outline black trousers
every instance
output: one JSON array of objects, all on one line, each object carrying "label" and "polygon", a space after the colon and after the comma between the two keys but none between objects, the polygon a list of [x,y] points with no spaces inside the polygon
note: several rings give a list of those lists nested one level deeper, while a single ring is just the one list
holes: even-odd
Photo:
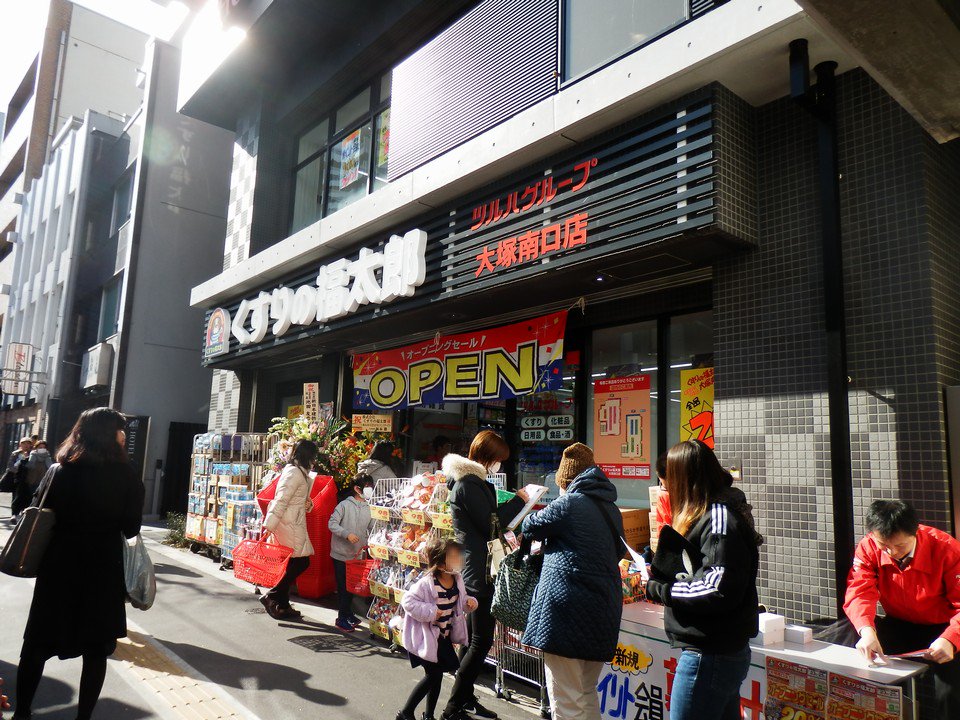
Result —
[{"label": "black trousers", "polygon": [[267,597],[271,598],[281,607],[288,607],[290,602],[289,597],[290,591],[297,578],[308,569],[310,562],[310,557],[294,557],[289,559],[286,571],[282,579],[274,588],[267,592]]},{"label": "black trousers", "polygon": [[492,596],[477,597],[478,607],[474,612],[467,616],[470,638],[470,642],[461,656],[460,668],[457,672],[451,696],[444,711],[447,714],[451,714],[471,703],[475,695],[474,686],[482,671],[487,657],[494,641],[495,621],[491,613]]},{"label": "black trousers", "polygon": [[[928,625],[918,624],[887,616],[876,618],[877,635],[884,652],[888,654],[898,654],[925,649],[946,630],[947,624]],[[944,664],[928,663],[933,676],[936,711],[935,720],[957,720],[960,716],[960,648],[953,661]],[[817,639],[842,645],[855,646],[860,636],[846,617],[817,634]],[[921,717],[927,717],[922,710]]]},{"label": "black trousers", "polygon": [[346,563],[337,559],[333,559],[334,574],[337,588],[338,608],[338,619],[343,620],[347,620],[351,618],[352,614],[352,605],[353,595],[347,590],[346,573]]},{"label": "black trousers", "polygon": [[11,509],[11,515],[15,517],[20,514],[23,510],[30,506],[35,489],[27,480],[18,478],[16,482],[12,498]]}]

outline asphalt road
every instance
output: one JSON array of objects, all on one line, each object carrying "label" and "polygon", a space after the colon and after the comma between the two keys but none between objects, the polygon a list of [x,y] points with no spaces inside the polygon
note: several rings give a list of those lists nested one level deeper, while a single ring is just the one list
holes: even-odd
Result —
[{"label": "asphalt road", "polygon": [[[409,662],[363,632],[346,637],[331,627],[336,613],[327,607],[299,604],[308,619],[300,624],[270,620],[250,588],[217,569],[217,565],[204,557],[157,545],[164,531],[144,530],[158,579],[158,600],[152,609],[144,613],[128,607],[129,626],[154,639],[189,667],[192,675],[211,681],[255,717],[273,720],[306,717],[392,720],[422,671],[410,669]],[[0,674],[11,691],[15,682],[17,657],[32,590],[32,582],[0,575]],[[119,662],[111,661],[103,697],[94,716],[102,720],[156,717],[160,712],[134,683],[130,672]],[[35,705],[35,718],[72,719],[79,673],[79,661],[64,662],[51,660]],[[482,701],[508,720],[538,717],[533,701],[523,697],[512,703],[492,697],[493,671],[483,678]],[[0,496],[0,518],[7,518],[8,494]],[[9,526],[0,524],[0,539],[5,539]],[[441,704],[448,694],[452,681],[447,678]]]}]

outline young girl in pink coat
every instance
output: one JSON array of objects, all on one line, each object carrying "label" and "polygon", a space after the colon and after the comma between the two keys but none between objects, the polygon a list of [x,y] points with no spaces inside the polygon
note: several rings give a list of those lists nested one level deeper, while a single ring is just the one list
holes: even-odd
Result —
[{"label": "young girl in pink coat", "polygon": [[425,676],[415,687],[403,709],[397,715],[397,720],[415,720],[416,707],[426,697],[427,702],[423,720],[432,720],[440,692],[444,672],[456,672],[460,665],[453,645],[466,645],[468,641],[466,614],[477,608],[477,600],[467,595],[460,573],[463,565],[462,545],[452,538],[434,537],[427,545],[428,570],[403,596],[402,605],[405,615],[403,627],[403,643],[409,654],[412,667],[423,667]]}]

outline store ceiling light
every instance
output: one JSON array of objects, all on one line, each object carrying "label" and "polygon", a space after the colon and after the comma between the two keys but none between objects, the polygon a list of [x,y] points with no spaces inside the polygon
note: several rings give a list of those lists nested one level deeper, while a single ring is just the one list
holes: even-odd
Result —
[{"label": "store ceiling light", "polygon": [[640,371],[643,372],[650,372],[657,371],[658,367],[649,367],[647,368],[641,368]]},{"label": "store ceiling light", "polygon": [[674,369],[683,368],[688,368],[693,367],[693,364],[688,362],[689,363],[684,363],[672,364],[671,363],[670,368]]},{"label": "store ceiling light", "polygon": [[600,372],[602,373],[594,373],[590,376],[596,378],[601,377],[605,377],[606,373]]}]

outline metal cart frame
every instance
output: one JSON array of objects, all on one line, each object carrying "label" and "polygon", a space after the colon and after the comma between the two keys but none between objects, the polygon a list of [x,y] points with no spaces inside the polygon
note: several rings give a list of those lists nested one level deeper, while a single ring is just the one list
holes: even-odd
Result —
[{"label": "metal cart frame", "polygon": [[509,677],[540,688],[540,713],[543,718],[550,718],[550,707],[547,690],[544,660],[542,651],[523,645],[521,641],[522,632],[509,628],[497,620],[495,628],[493,655],[496,673],[495,688],[497,697],[510,700],[513,692],[505,687],[505,677]]}]

